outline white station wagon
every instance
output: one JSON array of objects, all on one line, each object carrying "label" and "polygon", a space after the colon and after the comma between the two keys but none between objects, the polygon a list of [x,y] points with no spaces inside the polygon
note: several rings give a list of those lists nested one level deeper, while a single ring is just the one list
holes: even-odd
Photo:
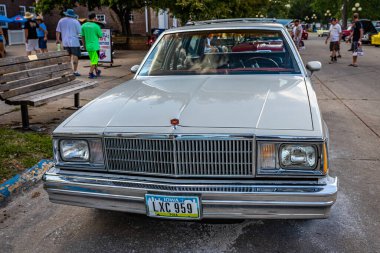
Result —
[{"label": "white station wagon", "polygon": [[182,219],[220,218],[297,219],[326,218],[337,197],[337,179],[329,176],[328,149],[328,130],[322,118],[315,93],[307,69],[311,72],[321,69],[320,62],[309,62],[305,68],[290,35],[283,26],[274,22],[262,22],[252,19],[204,21],[165,31],[151,48],[141,65],[132,67],[132,72],[136,73],[134,79],[116,87],[89,103],[62,123],[53,133],[55,164],[44,176],[45,186],[51,201],[56,203],[145,214],[151,217]]}]

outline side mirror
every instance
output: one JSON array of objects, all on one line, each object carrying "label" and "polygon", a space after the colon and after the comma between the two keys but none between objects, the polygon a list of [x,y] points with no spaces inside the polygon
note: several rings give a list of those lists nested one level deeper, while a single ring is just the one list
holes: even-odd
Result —
[{"label": "side mirror", "polygon": [[130,71],[133,73],[137,73],[138,69],[139,69],[140,65],[135,65],[131,67]]},{"label": "side mirror", "polygon": [[321,62],[317,61],[310,61],[312,62],[308,62],[306,66],[306,67],[311,73],[312,76],[313,72],[318,71],[322,68],[322,66]]}]

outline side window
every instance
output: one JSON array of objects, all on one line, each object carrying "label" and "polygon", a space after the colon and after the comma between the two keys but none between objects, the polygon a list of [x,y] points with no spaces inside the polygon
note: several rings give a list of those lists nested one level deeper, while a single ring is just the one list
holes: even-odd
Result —
[{"label": "side window", "polygon": [[29,8],[29,12],[35,14],[36,12],[35,11],[35,7],[31,6]]},{"label": "side window", "polygon": [[26,7],[24,6],[19,6],[19,15],[24,16],[26,11]]},{"label": "side window", "polygon": [[103,23],[107,23],[106,22],[105,14],[96,14],[96,16],[97,20]]},{"label": "side window", "polygon": [[[2,4],[0,4],[0,15],[3,16],[7,16],[6,7],[6,5]],[[4,22],[0,22],[0,27],[4,28],[8,28],[8,23]]]},{"label": "side window", "polygon": [[192,36],[189,44],[188,50],[188,54],[190,54],[192,56],[198,56],[199,49],[198,51],[200,41],[200,37],[198,36]]}]

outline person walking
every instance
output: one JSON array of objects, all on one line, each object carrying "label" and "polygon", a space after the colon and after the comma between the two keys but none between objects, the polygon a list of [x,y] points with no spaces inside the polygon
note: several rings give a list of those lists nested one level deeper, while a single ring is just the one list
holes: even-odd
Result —
[{"label": "person walking", "polygon": [[37,31],[37,35],[39,44],[38,44],[40,49],[42,53],[44,53],[48,52],[47,45],[47,37],[48,33],[46,25],[44,24],[43,17],[41,16],[37,16],[36,21],[39,26],[39,28]]},{"label": "person walking", "polygon": [[329,63],[331,64],[332,63],[337,62],[337,52],[341,51],[340,50],[340,43],[342,35],[342,31],[341,27],[338,23],[336,18],[332,18],[331,20],[331,24],[330,26],[328,35],[325,41],[325,44],[327,44],[329,39],[330,39],[330,44],[329,46],[331,54],[330,57],[331,59]]},{"label": "person walking", "polygon": [[4,58],[5,56],[5,42],[6,44],[5,40],[4,33],[2,28],[0,25],[0,58]]},{"label": "person walking", "polygon": [[[100,47],[99,40],[103,35],[100,26],[95,22],[97,21],[95,13],[91,13],[88,17],[89,21],[84,24],[83,25],[81,31],[82,29],[82,36],[83,44],[85,48],[89,55],[91,67],[90,66],[89,78],[92,79],[100,76],[101,72],[98,68],[99,53]],[[95,75],[94,73],[95,70]]]},{"label": "person walking", "polygon": [[79,17],[75,13],[73,9],[68,9],[63,13],[66,17],[60,19],[57,25],[56,32],[56,44],[63,44],[64,49],[67,50],[71,57],[72,58],[74,73],[75,76],[80,76],[80,75],[77,69],[78,67],[78,59],[81,55],[80,48],[79,36],[81,32],[81,26],[77,18]]},{"label": "person walking", "polygon": [[300,50],[302,37],[303,30],[301,24],[300,26],[300,22],[297,18],[294,22],[294,26],[292,31],[293,37],[294,42],[298,50],[299,48]]},{"label": "person walking", "polygon": [[40,50],[38,44],[37,29],[39,29],[39,26],[36,21],[32,20],[34,16],[31,12],[26,12],[24,17],[26,21],[24,25],[24,30],[25,38],[26,50],[27,56],[31,55],[34,50],[36,53],[40,53]]},{"label": "person walking", "polygon": [[353,50],[353,60],[351,64],[349,64],[349,66],[358,67],[357,60],[357,52],[359,47],[361,47],[362,43],[363,32],[363,28],[362,24],[359,20],[359,15],[358,13],[354,13],[353,15],[353,19],[352,32],[349,37],[349,40],[350,38],[352,42],[351,47],[352,52]]},{"label": "person walking", "polygon": [[[337,58],[342,58],[340,51],[340,47],[338,51],[337,49],[337,55],[338,53]],[[340,22],[338,18],[336,19],[337,25],[338,23],[341,27]],[[343,30],[341,26],[342,32],[342,34],[341,37],[343,41]]]}]

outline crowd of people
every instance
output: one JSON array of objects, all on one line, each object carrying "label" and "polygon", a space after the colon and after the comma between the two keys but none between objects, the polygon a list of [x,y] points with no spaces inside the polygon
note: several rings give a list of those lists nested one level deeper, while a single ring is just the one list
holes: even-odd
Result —
[{"label": "crowd of people", "polygon": [[[358,56],[362,54],[362,40],[364,31],[363,30],[363,26],[359,19],[359,14],[354,12],[353,17],[353,21],[350,35],[346,39],[346,43],[352,42],[349,51],[352,51],[352,63],[349,64],[349,66],[358,67],[358,63],[357,62]],[[329,32],[325,41],[326,46],[329,40],[330,59],[329,64],[336,63],[338,58],[341,58],[340,48],[340,44],[342,40],[342,29],[337,18],[331,18],[330,23]],[[298,50],[303,47],[302,35],[303,29],[299,20],[295,20],[294,25],[292,29],[292,34],[293,40]]]},{"label": "crowd of people", "polygon": [[[69,53],[73,65],[74,75],[78,76],[82,75],[78,71],[78,60],[81,55],[80,42],[80,38],[82,41],[85,49],[89,55],[91,65],[88,77],[91,79],[99,77],[102,72],[98,69],[99,53],[100,47],[99,40],[102,36],[102,31],[100,27],[97,23],[96,15],[92,12],[89,16],[87,22],[82,25],[78,20],[78,16],[73,9],[69,9],[62,13],[66,16],[61,18],[58,23],[56,29],[56,38],[57,50],[61,50],[61,46]],[[34,17],[34,14],[26,12],[24,17],[26,21],[24,25],[26,52],[27,56],[33,53],[44,53],[48,52],[47,46],[48,32],[42,16]],[[0,42],[2,37],[2,30],[0,30]]]},{"label": "crowd of people", "polygon": [[[353,17],[353,21],[350,35],[346,39],[346,43],[352,42],[349,51],[352,51],[352,63],[349,64],[349,66],[358,67],[358,63],[357,62],[358,56],[362,51],[361,47],[362,45],[362,40],[364,31],[363,30],[363,26],[359,20],[359,14],[354,12]],[[340,49],[340,44],[342,40],[342,29],[336,18],[332,18],[328,36],[327,37],[325,43],[327,44],[329,39],[330,41],[329,47],[331,52],[329,64],[337,62],[337,58],[341,58]]]}]

